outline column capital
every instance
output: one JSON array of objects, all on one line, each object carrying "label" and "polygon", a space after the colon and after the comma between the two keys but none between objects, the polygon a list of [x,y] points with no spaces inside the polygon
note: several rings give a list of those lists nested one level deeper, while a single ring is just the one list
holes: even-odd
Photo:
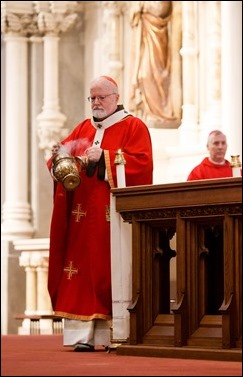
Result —
[{"label": "column capital", "polygon": [[[38,33],[38,27],[36,17],[33,6],[29,4],[20,4],[23,3],[33,3],[28,1],[24,2],[19,2],[1,1],[1,31],[3,34],[10,33],[20,34],[26,36],[30,34],[34,34]],[[13,5],[9,3],[15,3]]]},{"label": "column capital", "polygon": [[43,34],[54,34],[56,35],[65,32],[73,26],[78,17],[78,12],[82,12],[83,8],[80,8],[78,2],[76,1],[34,1],[35,5],[35,10],[37,14],[37,20],[39,32]]},{"label": "column capital", "polygon": [[121,15],[126,8],[127,6],[126,1],[102,1],[102,6],[105,13],[107,13],[108,17],[111,13],[114,17],[114,15]]},{"label": "column capital", "polygon": [[37,19],[38,27],[40,33],[45,34],[47,33],[56,35],[65,32],[72,27],[77,19],[78,15],[75,13],[66,15],[59,13],[40,12],[38,15]]},{"label": "column capital", "polygon": [[8,33],[16,33],[28,36],[39,34],[52,33],[57,34],[65,32],[73,26],[78,17],[78,13],[83,12],[83,7],[76,1],[56,1],[52,2],[46,1],[21,1],[17,2],[7,1],[1,1],[1,31],[3,34]]}]

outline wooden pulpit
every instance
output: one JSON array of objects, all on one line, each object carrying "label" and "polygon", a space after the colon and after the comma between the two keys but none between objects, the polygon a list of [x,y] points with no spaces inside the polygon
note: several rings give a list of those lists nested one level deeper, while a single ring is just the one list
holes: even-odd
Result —
[{"label": "wooden pulpit", "polygon": [[[111,190],[116,200],[116,210],[125,222],[130,223],[132,228],[132,301],[127,309],[130,314],[130,334],[126,344],[120,345],[117,349],[118,354],[131,355],[234,360],[241,360],[242,356],[242,178],[225,178],[177,183],[130,187]],[[176,271],[176,300],[171,301],[171,283],[170,274],[172,261],[175,261]],[[170,243],[175,237],[175,247]]]}]

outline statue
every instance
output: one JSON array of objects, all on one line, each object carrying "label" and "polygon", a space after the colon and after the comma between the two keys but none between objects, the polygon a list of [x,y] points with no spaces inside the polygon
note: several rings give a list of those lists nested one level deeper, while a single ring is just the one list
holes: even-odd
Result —
[{"label": "statue", "polygon": [[131,10],[131,24],[134,33],[133,46],[132,50],[135,54],[135,60],[132,56],[132,66],[134,69],[132,76],[132,84],[129,107],[131,111],[145,119],[153,119],[166,128],[170,127],[169,125],[176,122],[179,126],[178,118],[174,112],[171,94],[171,58],[170,33],[168,25],[172,16],[172,1],[134,1]]}]

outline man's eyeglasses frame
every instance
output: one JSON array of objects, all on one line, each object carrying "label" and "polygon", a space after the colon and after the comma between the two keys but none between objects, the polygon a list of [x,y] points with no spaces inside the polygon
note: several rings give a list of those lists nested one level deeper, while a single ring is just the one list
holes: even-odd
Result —
[{"label": "man's eyeglasses frame", "polygon": [[89,96],[88,99],[89,102],[94,103],[96,99],[100,102],[102,102],[106,101],[106,98],[112,95],[117,94],[115,93],[111,93],[111,94],[100,96]]}]

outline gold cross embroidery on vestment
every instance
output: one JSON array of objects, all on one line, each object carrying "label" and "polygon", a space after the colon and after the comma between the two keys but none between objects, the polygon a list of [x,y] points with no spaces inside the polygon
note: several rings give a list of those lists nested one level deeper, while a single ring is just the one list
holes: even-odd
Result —
[{"label": "gold cross embroidery on vestment", "polygon": [[69,280],[71,279],[73,274],[77,274],[78,273],[78,269],[73,267],[73,261],[70,261],[69,266],[65,267],[64,270],[66,273],[67,271],[67,279]]},{"label": "gold cross embroidery on vestment", "polygon": [[86,211],[82,211],[81,208],[81,204],[77,204],[77,209],[73,210],[72,213],[73,214],[76,216],[75,221],[75,222],[79,222],[81,217],[84,216],[86,216]]}]

